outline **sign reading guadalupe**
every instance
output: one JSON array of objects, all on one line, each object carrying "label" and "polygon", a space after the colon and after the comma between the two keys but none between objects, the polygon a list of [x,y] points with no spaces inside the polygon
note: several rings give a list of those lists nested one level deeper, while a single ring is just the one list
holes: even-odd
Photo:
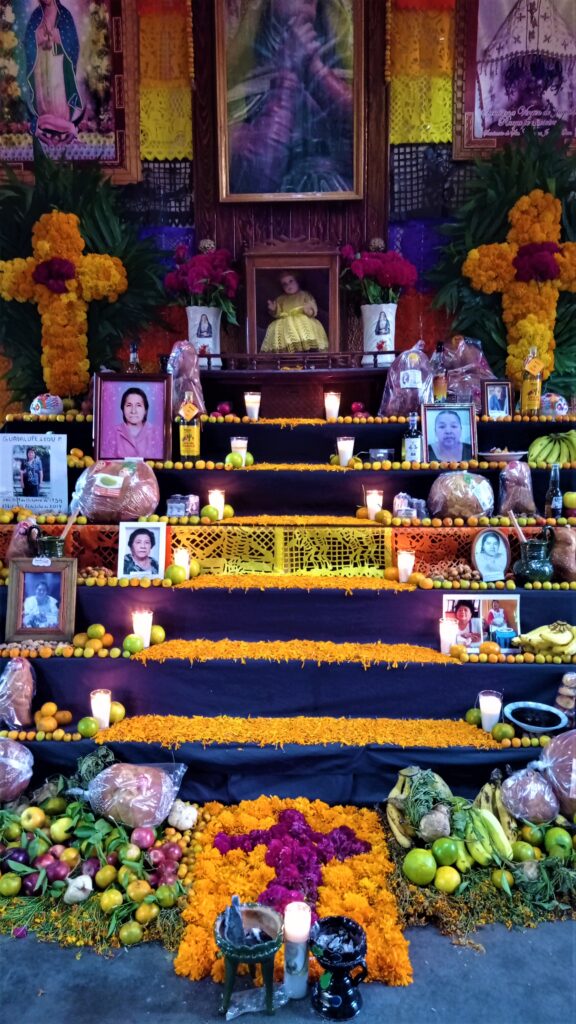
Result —
[{"label": "sign reading guadalupe", "polygon": [[520,136],[528,126],[545,133],[560,121],[563,135],[573,139],[576,134],[576,115],[574,104],[576,85],[576,5],[573,0],[496,0],[457,0],[457,22],[454,101],[454,158],[468,159],[487,154],[510,139]]},{"label": "sign reading guadalupe", "polygon": [[220,199],[231,202],[317,200],[362,198],[363,139],[363,0],[282,0],[254,0],[240,4],[235,0],[215,0],[217,81],[219,135]]}]

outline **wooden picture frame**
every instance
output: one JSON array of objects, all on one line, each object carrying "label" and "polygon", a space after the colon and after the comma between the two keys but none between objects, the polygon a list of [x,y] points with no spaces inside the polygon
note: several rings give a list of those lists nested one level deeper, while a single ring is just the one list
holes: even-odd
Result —
[{"label": "wooden picture frame", "polygon": [[83,0],[12,0],[0,8],[0,35],[9,42],[8,63],[1,73],[5,86],[0,95],[0,162],[27,178],[31,178],[34,164],[33,145],[37,142],[50,158],[88,165],[97,163],[110,172],[115,183],[124,184],[140,180],[138,83],[138,21],[136,0],[95,0],[90,5]]},{"label": "wooden picture frame", "polygon": [[576,142],[576,114],[572,97],[576,88],[576,7],[572,0],[554,0],[553,6],[556,17],[539,20],[541,4],[528,4],[523,0],[504,0],[497,4],[490,0],[457,0],[453,116],[453,159],[469,160],[488,156],[507,142],[521,135],[528,126],[545,133],[559,121],[563,122],[562,134]]},{"label": "wooden picture frame", "polygon": [[5,638],[7,642],[22,640],[40,640],[69,641],[74,634],[76,597],[77,559],[61,558],[54,559],[38,558],[34,559],[11,559],[8,593]]},{"label": "wooden picture frame", "polygon": [[507,416],[512,416],[514,412],[514,402],[511,382],[507,380],[495,380],[482,380],[482,414],[489,417],[492,420],[497,420]]},{"label": "wooden picture frame", "polygon": [[316,18],[308,24],[292,19],[280,25],[273,14],[273,0],[252,0],[240,8],[234,0],[215,0],[216,36],[216,80],[217,94],[220,198],[221,202],[245,202],[360,199],[363,195],[364,159],[364,0],[317,0]]},{"label": "wooden picture frame", "polygon": [[[95,459],[100,460],[145,459],[165,460],[171,458],[172,431],[171,374],[140,375],[125,373],[116,374],[103,371],[95,374],[94,409]],[[134,414],[128,408],[131,399],[137,410]],[[131,432],[130,426],[140,427],[140,433]]]},{"label": "wooden picture frame", "polygon": [[[247,307],[247,338],[248,354],[269,354],[272,359],[280,354],[308,353],[309,357],[319,352],[337,352],[339,348],[339,250],[319,247],[297,248],[294,243],[278,243],[271,246],[248,250],[245,255],[245,264]],[[316,316],[311,318],[311,326],[316,319],[323,327],[328,343],[327,347],[319,348],[325,342],[315,324],[311,333],[311,348],[273,348],[261,349],[268,335],[268,329],[275,321],[268,307],[268,301],[275,302],[283,295],[283,288],[280,278],[286,275],[293,275],[308,298],[312,298],[317,309]]]},{"label": "wooden picture frame", "polygon": [[[439,404],[421,405],[421,426],[423,438],[423,460],[427,462],[467,462],[477,455],[476,411],[474,405],[453,403],[455,404]],[[442,416],[442,430],[437,430],[437,420]],[[440,444],[444,439],[444,445],[438,452],[433,445]],[[451,446],[455,451],[454,457],[447,457]],[[459,458],[457,448],[460,439],[461,454]],[[455,423],[457,419],[460,426]],[[449,431],[451,425],[454,429]]]},{"label": "wooden picture frame", "polygon": [[481,530],[476,534],[471,545],[471,558],[473,566],[481,575],[483,582],[494,582],[505,579],[505,575],[510,565],[511,555],[509,540],[505,532],[494,527],[490,527]]}]

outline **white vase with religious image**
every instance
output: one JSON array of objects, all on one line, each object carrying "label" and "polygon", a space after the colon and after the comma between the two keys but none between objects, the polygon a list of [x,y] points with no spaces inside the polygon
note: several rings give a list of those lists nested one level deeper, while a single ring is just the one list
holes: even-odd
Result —
[{"label": "white vase with religious image", "polygon": [[379,352],[378,366],[389,366],[394,359],[395,321],[397,309],[397,303],[385,303],[383,304],[366,304],[361,306],[361,310],[363,330],[363,365],[374,365],[374,359],[370,353]]},{"label": "white vase with religious image", "polygon": [[[219,307],[211,306],[186,306],[188,325],[188,339],[194,346],[201,361],[209,352],[213,357],[209,362],[210,368],[221,368],[220,349],[220,330],[222,311]],[[205,361],[200,365],[206,365]]]}]

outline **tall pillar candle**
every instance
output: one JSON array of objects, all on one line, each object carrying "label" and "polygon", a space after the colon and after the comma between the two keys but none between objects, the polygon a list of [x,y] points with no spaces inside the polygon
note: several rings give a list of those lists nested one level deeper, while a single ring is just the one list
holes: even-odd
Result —
[{"label": "tall pillar candle", "polygon": [[151,631],[153,620],[153,612],[146,610],[134,611],[132,615],[133,633],[142,639],[144,648],[150,647]]},{"label": "tall pillar candle", "polygon": [[311,922],[311,909],[305,902],[293,902],[286,905],[284,916],[285,963],[284,972],[284,988],[288,996],[292,999],[300,999],[307,996],[309,967],[308,942],[310,934]]},{"label": "tall pillar candle", "polygon": [[219,489],[208,491],[208,504],[217,510],[218,514],[218,520],[223,520],[224,516],[225,496],[225,492]]},{"label": "tall pillar candle", "polygon": [[325,416],[326,420],[338,419],[337,418],[339,414],[341,393],[331,392],[327,392],[324,394]]},{"label": "tall pillar candle", "polygon": [[260,404],[261,400],[261,393],[255,392],[245,392],[244,397],[247,417],[253,421],[257,421],[259,417]]},{"label": "tall pillar candle", "polygon": [[91,716],[97,721],[100,728],[103,729],[108,728],[110,723],[111,697],[111,691],[108,689],[97,689],[90,693]]}]

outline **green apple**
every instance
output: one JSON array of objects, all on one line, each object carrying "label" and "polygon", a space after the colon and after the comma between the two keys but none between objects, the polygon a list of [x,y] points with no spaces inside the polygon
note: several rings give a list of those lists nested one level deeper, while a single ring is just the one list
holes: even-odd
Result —
[{"label": "green apple", "polygon": [[123,645],[124,651],[126,651],[130,654],[135,654],[143,650],[144,644],[142,638],[138,635],[133,633],[126,636],[123,641]]},{"label": "green apple", "polygon": [[46,822],[46,816],[44,811],[39,807],[30,805],[20,814],[20,823],[22,828],[27,831],[32,831],[41,828]]},{"label": "green apple", "polygon": [[[186,572],[185,567],[172,563],[167,566],[164,574],[164,578],[170,580],[174,584],[180,584],[186,580]],[[126,646],[126,641],[124,645]]]},{"label": "green apple", "polygon": [[210,505],[206,505],[201,509],[200,514],[200,518],[208,518],[213,521],[217,521],[219,516],[218,511],[214,506]]},{"label": "green apple", "polygon": [[50,836],[54,843],[63,843],[69,840],[72,834],[71,830],[74,824],[73,819],[69,816],[64,816],[53,821],[50,827]]},{"label": "green apple", "polygon": [[566,492],[563,496],[563,502],[564,508],[569,509],[576,509],[576,492]]},{"label": "green apple", "polygon": [[226,456],[225,463],[232,466],[234,468],[242,468],[243,464],[242,456],[240,452],[233,451]]},{"label": "green apple", "polygon": [[164,628],[160,625],[154,624],[151,628],[151,634],[150,641],[151,645],[159,644],[164,642],[166,638],[166,634]]},{"label": "green apple", "polygon": [[78,723],[77,730],[83,738],[91,738],[99,731],[99,725],[97,720],[90,716],[83,717]]}]

